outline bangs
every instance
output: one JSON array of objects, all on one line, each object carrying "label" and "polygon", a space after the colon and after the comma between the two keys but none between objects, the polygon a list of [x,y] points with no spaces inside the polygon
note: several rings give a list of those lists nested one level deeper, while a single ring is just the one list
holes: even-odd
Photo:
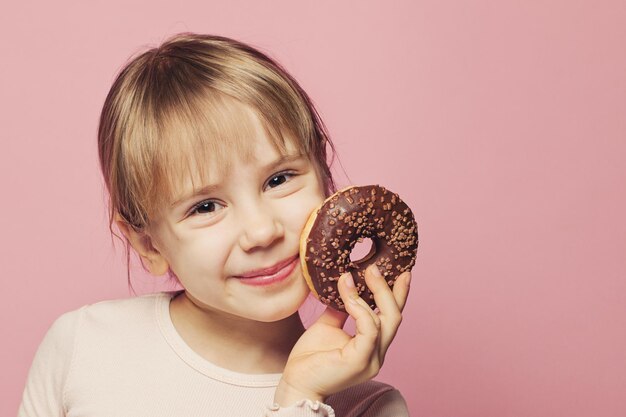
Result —
[{"label": "bangs", "polygon": [[146,208],[150,218],[155,218],[179,196],[184,186],[190,182],[194,189],[212,181],[230,169],[231,164],[235,156],[245,162],[250,162],[255,157],[254,150],[255,139],[260,133],[259,126],[279,155],[285,156],[289,145],[302,155],[307,155],[306,141],[298,140],[296,134],[279,114],[264,114],[237,100],[211,90],[204,94],[198,94],[193,97],[186,95],[187,101],[180,97],[175,104],[167,105],[161,100],[161,108],[154,112],[154,119],[148,125],[158,126],[154,138],[153,158],[150,170],[153,180],[150,194],[146,200],[148,204]]},{"label": "bangs", "polygon": [[231,39],[206,35],[181,34],[136,57],[120,72],[107,96],[101,115],[98,136],[100,164],[110,196],[110,226],[117,213],[128,224],[137,229],[142,229],[158,218],[190,185],[197,189],[223,175],[238,157],[244,164],[254,158],[258,135],[264,136],[280,156],[286,156],[290,150],[307,157],[313,164],[323,182],[325,193],[330,194],[336,189],[327,159],[326,146],[334,150],[325,127],[311,100],[294,79],[278,64],[260,51]]}]

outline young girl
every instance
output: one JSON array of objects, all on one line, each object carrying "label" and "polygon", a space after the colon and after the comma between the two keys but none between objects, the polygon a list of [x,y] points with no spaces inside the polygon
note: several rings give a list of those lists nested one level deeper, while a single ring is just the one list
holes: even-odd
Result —
[{"label": "young girl", "polygon": [[357,328],[353,337],[342,330],[347,314],[328,309],[306,330],[297,311],[309,294],[299,263],[299,237],[309,215],[335,188],[326,157],[326,145],[333,149],[326,130],[308,96],[282,67],[259,51],[229,38],[181,33],[131,61],[118,75],[103,106],[98,137],[100,163],[110,197],[110,226],[116,225],[153,275],[167,274],[180,283],[184,290],[92,304],[60,316],[51,327],[38,350],[29,374],[19,416],[178,416],[408,416],[403,396],[390,386],[371,380],[378,372],[398,328],[409,287],[410,273],[402,274],[391,291],[375,267],[366,271],[366,280],[378,306],[376,313],[359,297],[349,273],[339,278],[339,291]]}]

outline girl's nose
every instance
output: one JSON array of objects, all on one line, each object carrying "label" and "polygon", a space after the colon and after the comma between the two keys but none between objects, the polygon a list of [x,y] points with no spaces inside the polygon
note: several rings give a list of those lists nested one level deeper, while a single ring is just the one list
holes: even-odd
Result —
[{"label": "girl's nose", "polygon": [[263,211],[255,210],[255,213],[246,215],[246,218],[242,222],[242,231],[240,241],[240,245],[244,251],[249,251],[259,247],[267,247],[283,236],[284,230],[280,221],[268,211]]}]

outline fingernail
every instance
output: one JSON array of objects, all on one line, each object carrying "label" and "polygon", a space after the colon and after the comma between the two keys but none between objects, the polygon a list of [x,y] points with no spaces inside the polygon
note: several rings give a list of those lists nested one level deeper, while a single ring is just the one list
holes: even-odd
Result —
[{"label": "fingernail", "polygon": [[343,274],[346,285],[349,288],[355,288],[355,284],[351,273],[346,273],[344,274]]},{"label": "fingernail", "polygon": [[347,288],[350,290],[348,298],[348,302],[352,304],[358,304],[358,300],[359,296],[357,291],[356,290],[354,280],[351,273],[346,273],[341,276],[344,277],[344,280]]},{"label": "fingernail", "polygon": [[410,285],[411,280],[412,276],[410,272],[405,272],[406,276],[405,277],[405,283],[408,288]]},{"label": "fingernail", "polygon": [[371,267],[371,271],[373,275],[379,278],[383,277],[377,265],[373,264]]},{"label": "fingernail", "polygon": [[353,304],[358,304],[358,299],[361,297],[356,292],[349,295],[349,302]]}]

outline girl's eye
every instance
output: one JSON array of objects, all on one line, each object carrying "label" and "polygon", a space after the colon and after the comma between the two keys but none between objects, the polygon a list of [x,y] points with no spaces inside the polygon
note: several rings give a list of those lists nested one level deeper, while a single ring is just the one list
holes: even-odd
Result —
[{"label": "girl's eye", "polygon": [[291,177],[295,176],[295,173],[286,172],[282,172],[273,176],[268,182],[268,186],[271,188],[274,188],[288,181]]},{"label": "girl's eye", "polygon": [[[197,215],[211,215],[225,207],[221,204],[212,200],[205,200],[197,204],[190,209],[189,215],[199,214]],[[290,179],[298,174],[291,172],[283,172],[277,174],[270,178],[266,185],[270,188],[275,188],[290,180]]]},{"label": "girl's eye", "polygon": [[197,213],[201,215],[206,214],[211,214],[219,210],[222,205],[214,201],[208,200],[200,202],[191,209],[190,214],[192,215]]}]

